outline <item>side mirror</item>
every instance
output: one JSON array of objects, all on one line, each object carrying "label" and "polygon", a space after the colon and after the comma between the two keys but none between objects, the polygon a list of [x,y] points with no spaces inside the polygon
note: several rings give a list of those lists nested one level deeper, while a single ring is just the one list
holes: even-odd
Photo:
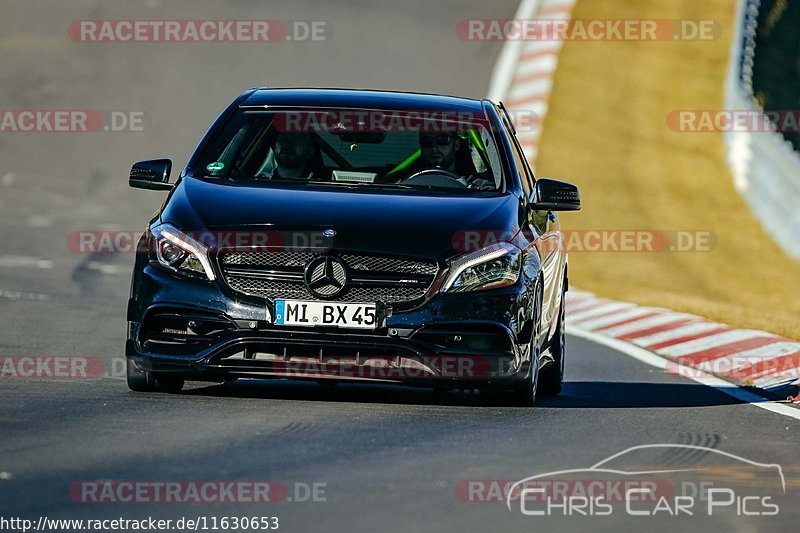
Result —
[{"label": "side mirror", "polygon": [[129,185],[134,188],[148,189],[153,190],[168,190],[172,188],[169,180],[172,164],[171,159],[153,159],[134,163],[131,169],[129,177]]},{"label": "side mirror", "polygon": [[566,182],[545,178],[541,178],[536,181],[534,190],[531,195],[530,204],[531,209],[541,211],[577,211],[581,209],[581,204],[579,191],[576,185]]}]

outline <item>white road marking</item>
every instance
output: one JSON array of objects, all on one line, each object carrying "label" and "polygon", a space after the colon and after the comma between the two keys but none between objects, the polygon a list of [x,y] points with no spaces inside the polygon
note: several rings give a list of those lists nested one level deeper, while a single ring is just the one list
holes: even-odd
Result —
[{"label": "white road marking", "polygon": [[800,379],[800,367],[795,367],[777,373],[770,373],[760,378],[753,380],[753,386],[760,388],[774,387],[782,385],[787,385]]},{"label": "white road marking", "polygon": [[[521,40],[507,40],[504,44],[500,54],[493,70],[488,94],[488,98],[496,102],[504,100],[511,84],[518,62],[523,43]],[[515,14],[514,18],[518,20],[523,19],[530,19],[539,8],[540,0],[522,0]]]},{"label": "white road marking", "polygon": [[568,300],[567,303],[567,313],[571,315],[598,306],[602,303],[606,303],[610,302],[609,300],[597,299],[590,299],[588,300],[580,301],[573,303]]},{"label": "white road marking", "polygon": [[639,317],[643,317],[654,312],[652,309],[646,308],[634,307],[633,309],[589,319],[580,322],[580,324],[576,324],[585,329],[593,330],[614,324]]},{"label": "white road marking", "polygon": [[656,351],[660,354],[669,357],[678,357],[708,350],[714,348],[757,337],[777,337],[764,332],[753,330],[732,330],[673,345]]},{"label": "white road marking", "polygon": [[561,49],[563,45],[563,41],[553,39],[553,40],[528,41],[523,48],[520,60],[527,52],[537,52],[558,53]]},{"label": "white road marking", "polygon": [[49,296],[45,294],[41,293],[28,292],[12,291],[0,289],[0,298],[4,298],[14,300],[31,300],[42,301],[49,300]]},{"label": "white road marking", "polygon": [[551,74],[555,72],[557,65],[557,56],[548,54],[549,55],[543,55],[520,63],[517,72],[518,76],[528,75],[534,73]]},{"label": "white road marking", "polygon": [[777,342],[763,346],[746,350],[727,356],[714,359],[703,363],[700,367],[717,368],[721,368],[728,372],[751,366],[763,361],[800,352],[800,343],[792,342]]},{"label": "white road marking", "polygon": [[13,478],[13,477],[12,473],[5,471],[0,471],[0,480],[9,480]]},{"label": "white road marking", "polygon": [[94,270],[98,271],[104,274],[117,274],[122,273],[126,270],[118,266],[104,263],[97,261],[88,261],[85,266],[87,269]]},{"label": "white road marking", "polygon": [[643,347],[648,347],[668,341],[717,329],[721,326],[720,324],[701,320],[697,320],[680,326],[643,337],[637,338],[632,340],[633,343]]},{"label": "white road marking", "polygon": [[561,9],[569,11],[571,10],[575,3],[575,0],[548,0],[545,6],[548,10],[557,9]]},{"label": "white road marking", "polygon": [[28,268],[52,269],[54,265],[53,261],[29,256],[0,256],[0,268],[17,268],[21,267]]},{"label": "white road marking", "polygon": [[670,313],[662,312],[664,313],[650,317],[604,330],[603,334],[613,337],[617,337],[638,331],[640,331],[654,327],[665,325],[685,319],[685,316],[677,315]]},{"label": "white road marking", "polygon": [[39,228],[48,227],[52,225],[52,218],[48,216],[40,215],[31,215],[27,221],[28,226],[34,228]]},{"label": "white road marking", "polygon": [[669,365],[670,369],[677,367],[678,372],[685,377],[756,407],[792,418],[800,420],[800,410],[785,404],[774,402],[754,392],[736,386],[731,383],[705,373],[696,369],[677,364],[644,349],[620,340],[610,338],[576,327],[567,326],[567,333],[607,347],[654,367],[664,370]]},{"label": "white road marking", "polygon": [[519,100],[528,97],[550,92],[552,88],[553,82],[552,78],[549,77],[545,78],[539,78],[529,82],[519,83],[514,85],[509,94],[509,100]]},{"label": "white road marking", "polygon": [[4,187],[8,187],[13,184],[16,180],[16,176],[15,174],[11,172],[7,172],[0,178],[0,182],[2,182],[2,186]]},{"label": "white road marking", "polygon": [[[553,12],[545,14],[545,17],[543,17],[543,20],[568,20],[572,17],[569,11],[553,11]],[[557,42],[562,42],[561,40]]]},{"label": "white road marking", "polygon": [[625,310],[634,307],[634,304],[618,302],[608,302],[598,306],[593,307],[577,313],[572,313],[567,315],[567,320],[573,323],[580,322],[588,318],[607,314]]}]

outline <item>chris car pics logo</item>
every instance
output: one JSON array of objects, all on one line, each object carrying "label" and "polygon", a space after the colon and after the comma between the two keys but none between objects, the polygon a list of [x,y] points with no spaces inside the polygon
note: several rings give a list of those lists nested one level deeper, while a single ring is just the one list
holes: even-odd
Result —
[{"label": "chris car pics logo", "polygon": [[670,518],[693,516],[764,517],[777,515],[780,511],[779,500],[786,495],[786,483],[781,465],[758,462],[713,448],[680,444],[648,444],[628,448],[588,467],[552,471],[531,476],[518,481],[507,488],[505,501],[509,510],[530,517],[563,516],[586,516],[599,517],[617,515]]}]

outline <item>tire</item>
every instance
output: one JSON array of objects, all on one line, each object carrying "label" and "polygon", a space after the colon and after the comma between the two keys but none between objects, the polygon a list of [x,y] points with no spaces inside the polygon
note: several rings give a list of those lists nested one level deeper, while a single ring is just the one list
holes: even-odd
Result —
[{"label": "tire", "polygon": [[522,407],[533,407],[535,404],[539,379],[538,363],[539,349],[537,342],[537,338],[540,325],[542,304],[542,289],[540,285],[536,298],[537,298],[532,331],[531,350],[531,366],[528,374],[524,381],[515,389],[504,394],[504,402],[506,405]]},{"label": "tire", "polygon": [[184,378],[180,375],[168,373],[164,374],[157,373],[153,373],[157,392],[173,393],[179,393],[182,389],[185,383]]},{"label": "tire", "polygon": [[534,363],[531,367],[528,375],[523,382],[515,389],[504,394],[504,404],[509,406],[524,407],[532,407],[535,405],[537,390],[537,379],[536,374],[538,374]]},{"label": "tire", "polygon": [[137,392],[153,392],[154,390],[150,373],[139,369],[132,360],[128,359],[126,369],[127,383],[130,390]]},{"label": "tire", "polygon": [[127,362],[126,372],[127,382],[129,389],[136,392],[157,392],[176,393],[181,391],[185,382],[183,377],[177,374],[161,373],[150,372],[139,369],[130,358]]},{"label": "tire", "polygon": [[563,387],[563,383],[565,356],[565,292],[562,292],[559,315],[555,331],[550,346],[550,350],[553,357],[553,362],[541,369],[539,389],[540,393],[547,396],[555,396],[561,393]]}]

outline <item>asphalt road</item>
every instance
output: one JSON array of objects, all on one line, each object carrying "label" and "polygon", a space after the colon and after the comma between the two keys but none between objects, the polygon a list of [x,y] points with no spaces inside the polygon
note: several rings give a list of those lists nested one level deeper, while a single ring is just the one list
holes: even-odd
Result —
[{"label": "asphalt road", "polygon": [[[256,85],[352,86],[442,92],[478,97],[486,93],[498,43],[464,43],[454,36],[459,18],[511,17],[517,5],[513,0],[464,5],[460,2],[292,2],[276,5],[238,0],[224,6],[210,2],[45,2],[5,1],[0,26],[0,109],[71,108],[143,113],[143,131],[80,133],[1,133],[0,143],[0,356],[91,356],[101,359],[110,377],[84,380],[0,379],[0,518],[60,518],[278,516],[283,531],[474,531],[695,529],[725,526],[737,531],[797,529],[797,420],[736,402],[728,395],[656,369],[607,348],[570,337],[566,388],[560,398],[542,399],[535,409],[507,408],[472,393],[453,392],[440,397],[427,390],[354,385],[328,390],[315,384],[257,381],[218,386],[191,383],[182,395],[130,393],[119,375],[125,329],[124,315],[132,257],[128,254],[79,254],[67,247],[70,231],[139,230],[163,198],[161,193],[126,189],[127,171],[131,161],[164,155],[181,165],[205,128],[224,105],[245,88]],[[554,470],[585,467],[632,446],[654,443],[694,444],[719,449],[757,462],[781,464],[788,486],[777,517],[743,517],[733,511],[712,516],[633,518],[617,512],[611,517],[527,517],[500,504],[465,501],[458,489],[468,480],[513,480]],[[326,22],[327,41],[260,44],[74,44],[66,34],[70,20],[83,19],[270,19]],[[276,480],[294,501],[268,504],[85,504],[69,488],[96,480],[155,481]],[[305,488],[316,484],[318,497],[305,499]]]}]

